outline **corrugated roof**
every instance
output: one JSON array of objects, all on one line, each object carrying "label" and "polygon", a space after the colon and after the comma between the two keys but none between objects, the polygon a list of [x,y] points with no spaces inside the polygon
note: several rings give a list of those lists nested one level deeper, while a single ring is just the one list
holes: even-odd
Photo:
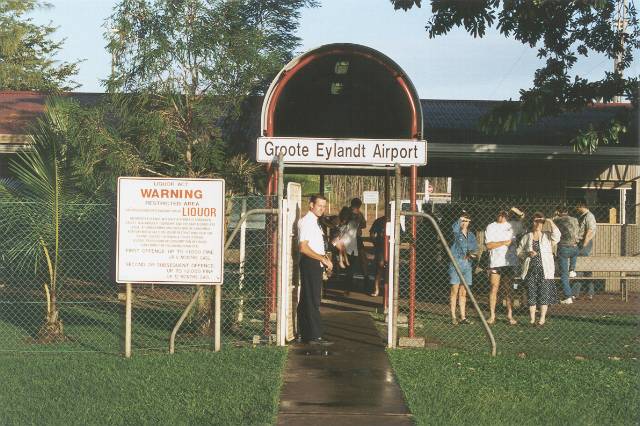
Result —
[{"label": "corrugated roof", "polygon": [[[44,111],[47,95],[38,92],[18,91],[0,91],[0,134],[15,135],[28,133],[28,127],[33,120]],[[61,95],[71,97],[84,105],[94,105],[98,103],[101,97],[106,96],[101,93],[79,93],[74,92]]]},{"label": "corrugated roof", "polygon": [[[545,117],[532,126],[524,127],[513,133],[492,136],[481,133],[477,127],[479,119],[502,101],[472,100],[421,99],[423,112],[425,138],[431,143],[492,144],[508,144],[565,145],[578,129],[586,129],[590,124],[597,125],[611,119],[626,108],[631,104],[596,104],[581,111],[565,113],[555,117]],[[0,91],[0,134],[12,135],[28,133],[28,124],[44,111],[46,95],[33,92],[22,92]],[[85,93],[73,92],[64,94],[77,100],[82,104],[87,105],[97,104],[104,93]],[[638,146],[637,124],[633,126],[632,133],[625,136],[623,144],[627,146]],[[256,102],[256,108],[260,108],[261,102]]]},{"label": "corrugated roof", "polygon": [[[483,134],[478,128],[479,119],[494,108],[500,105],[503,101],[473,100],[449,100],[421,99],[423,113],[425,138],[432,143],[497,144],[508,144],[564,145],[581,129],[586,129],[591,125],[597,126],[610,120],[630,107],[630,103],[614,104],[595,104],[580,111],[563,113],[557,116],[544,117],[532,126],[525,126],[512,133],[501,134],[496,136]],[[634,124],[630,134],[625,135],[623,142],[628,146],[638,145],[637,124]]]}]

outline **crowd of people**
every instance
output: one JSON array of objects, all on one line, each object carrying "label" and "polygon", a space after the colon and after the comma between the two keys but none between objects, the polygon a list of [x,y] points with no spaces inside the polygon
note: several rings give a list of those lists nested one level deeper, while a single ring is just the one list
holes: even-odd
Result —
[{"label": "crowd of people", "polygon": [[[580,294],[582,283],[576,280],[571,287],[570,278],[577,277],[576,262],[578,256],[589,256],[596,231],[596,220],[583,199],[576,204],[577,217],[570,216],[567,206],[559,206],[551,219],[546,217],[542,212],[535,212],[528,221],[520,209],[513,207],[508,211],[500,210],[485,231],[483,256],[487,257],[485,268],[489,279],[489,324],[496,323],[496,307],[499,291],[503,290],[506,307],[506,318],[509,325],[519,324],[513,314],[512,292],[521,283],[525,286],[529,311],[529,325],[545,326],[549,306],[557,303],[572,304]],[[379,296],[386,266],[384,257],[386,216],[377,218],[368,232],[374,243],[375,280],[371,286],[368,270],[368,261],[361,232],[366,228],[366,220],[361,211],[362,201],[357,198],[352,199],[349,206],[343,207],[336,218],[323,218],[327,200],[319,193],[310,197],[308,213],[298,221],[299,235],[301,294],[297,313],[301,341],[323,343],[319,309],[323,277],[332,274],[334,266],[330,252],[335,252],[336,263],[345,273],[345,296],[352,290],[355,270],[359,267],[364,279],[364,288],[371,290],[370,296]],[[474,233],[470,231],[471,215],[464,210],[452,226],[453,236],[450,248],[456,263],[449,263],[450,301],[451,320],[454,325],[471,323],[466,314],[467,287],[473,286],[473,276],[477,263],[484,264],[478,257],[479,246]],[[559,270],[564,296],[560,301],[557,295],[555,283],[556,262]],[[593,298],[594,290],[593,281],[589,280],[588,297]]]},{"label": "crowd of people", "polygon": [[[511,326],[518,323],[513,315],[512,290],[517,289],[519,280],[525,285],[531,325],[545,326],[549,304],[572,304],[579,295],[582,283],[577,279],[571,287],[569,279],[577,276],[575,269],[578,256],[588,256],[591,252],[596,231],[596,219],[589,210],[585,201],[581,200],[576,205],[577,218],[570,216],[567,206],[558,206],[552,218],[546,218],[542,212],[535,212],[528,222],[523,212],[515,206],[508,211],[501,210],[497,214],[495,220],[487,226],[484,236],[487,259],[486,269],[489,276],[489,324],[496,323],[496,306],[499,290],[503,290],[506,307],[506,319]],[[451,288],[450,299],[452,324],[469,323],[466,314],[466,289],[461,283],[460,274],[469,287],[473,284],[473,260],[477,258],[478,245],[475,236],[469,229],[471,218],[467,212],[463,212],[453,225],[453,241],[450,248],[461,273],[450,262],[449,271]],[[564,296],[559,302],[555,284],[556,261],[559,269]],[[589,280],[588,298],[593,299],[594,290],[593,281]],[[460,312],[458,318],[456,304]]]}]

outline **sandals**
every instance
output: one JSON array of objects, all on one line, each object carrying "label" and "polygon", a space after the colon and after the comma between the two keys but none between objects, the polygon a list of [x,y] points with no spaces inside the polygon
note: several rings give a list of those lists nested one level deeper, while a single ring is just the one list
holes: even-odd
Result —
[{"label": "sandals", "polygon": [[518,324],[517,320],[516,320],[513,318],[508,318],[507,320],[509,324],[509,325],[514,326]]},{"label": "sandals", "polygon": [[462,318],[461,320],[460,318],[459,324],[464,325],[470,325],[474,323],[466,318]]},{"label": "sandals", "polygon": [[375,297],[379,296],[379,291],[375,291],[369,294],[371,297]]}]

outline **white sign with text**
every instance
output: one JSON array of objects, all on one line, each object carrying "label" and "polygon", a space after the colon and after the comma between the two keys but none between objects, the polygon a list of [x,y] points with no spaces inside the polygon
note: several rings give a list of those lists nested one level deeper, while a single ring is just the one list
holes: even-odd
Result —
[{"label": "white sign with text", "polygon": [[362,198],[363,203],[368,204],[377,204],[379,201],[379,192],[377,191],[363,191],[363,200]]},{"label": "white sign with text", "polygon": [[397,140],[369,139],[341,139],[319,138],[271,137],[259,137],[257,143],[257,151],[256,158],[258,162],[268,163],[278,158],[279,154],[284,154],[284,163],[297,164],[338,165],[358,165],[391,166],[398,164],[403,166],[418,165],[425,165],[427,161],[427,141],[401,139]]},{"label": "white sign with text", "polygon": [[116,283],[198,284],[205,285],[222,284],[223,274],[225,182],[221,179],[119,178],[118,179],[117,214],[117,246]]}]

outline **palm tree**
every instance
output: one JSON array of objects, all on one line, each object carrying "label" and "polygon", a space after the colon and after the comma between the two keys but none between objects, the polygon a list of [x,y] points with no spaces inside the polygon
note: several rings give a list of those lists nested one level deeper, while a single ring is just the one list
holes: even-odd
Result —
[{"label": "palm tree", "polygon": [[43,283],[43,291],[46,302],[46,318],[38,334],[40,341],[47,342],[65,340],[63,326],[57,306],[58,282],[58,269],[60,262],[60,229],[63,203],[70,197],[66,187],[71,181],[70,163],[67,155],[68,119],[63,102],[53,100],[47,102],[45,114],[37,120],[31,130],[32,142],[30,148],[19,153],[10,163],[8,167],[15,179],[4,179],[0,184],[3,193],[16,199],[24,206],[33,206],[14,229],[9,238],[9,261],[19,261],[25,257],[33,259],[36,268],[46,267],[48,282]]}]

